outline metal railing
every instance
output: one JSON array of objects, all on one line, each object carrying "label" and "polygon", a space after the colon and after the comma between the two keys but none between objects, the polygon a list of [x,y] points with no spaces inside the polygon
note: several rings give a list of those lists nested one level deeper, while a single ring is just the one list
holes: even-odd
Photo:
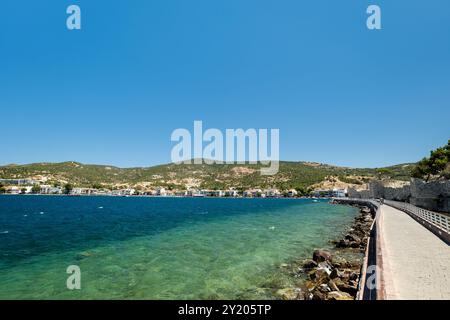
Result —
[{"label": "metal railing", "polygon": [[385,200],[384,203],[400,210],[405,211],[422,219],[450,235],[450,217],[446,215],[439,213],[420,208],[408,203],[388,200]]}]

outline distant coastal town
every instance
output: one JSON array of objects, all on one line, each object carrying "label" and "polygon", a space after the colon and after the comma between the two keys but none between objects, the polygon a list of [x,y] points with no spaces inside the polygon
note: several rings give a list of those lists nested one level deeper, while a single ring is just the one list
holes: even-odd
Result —
[{"label": "distant coastal town", "polygon": [[63,186],[51,185],[32,179],[0,179],[0,194],[21,195],[30,195],[34,194],[47,195],[93,196],[142,196],[165,197],[228,197],[237,198],[241,197],[246,198],[286,198],[309,197],[346,197],[348,194],[348,189],[337,189],[339,188],[310,190],[306,195],[297,191],[296,189],[280,190],[276,188],[239,190],[234,188],[226,190],[211,190],[190,188],[186,190],[170,189],[163,187],[158,187],[144,190],[140,190],[133,188],[127,188],[112,190],[104,188],[98,188],[74,187],[69,184]]}]

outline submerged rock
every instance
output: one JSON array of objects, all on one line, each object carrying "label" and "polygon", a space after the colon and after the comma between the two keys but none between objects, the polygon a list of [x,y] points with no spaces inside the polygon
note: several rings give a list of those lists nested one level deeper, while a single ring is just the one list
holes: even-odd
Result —
[{"label": "submerged rock", "polygon": [[350,294],[344,292],[336,291],[332,291],[327,294],[327,299],[330,300],[354,300]]},{"label": "submerged rock", "polygon": [[283,300],[303,300],[305,299],[303,290],[302,290],[299,288],[283,288],[285,289],[280,289],[274,294]]},{"label": "submerged rock", "polygon": [[94,253],[93,252],[85,251],[86,252],[82,252],[76,255],[76,260],[82,260],[89,257],[94,256]]},{"label": "submerged rock", "polygon": [[348,248],[350,245],[350,241],[342,239],[338,241],[336,241],[334,242],[336,247],[339,248]]}]

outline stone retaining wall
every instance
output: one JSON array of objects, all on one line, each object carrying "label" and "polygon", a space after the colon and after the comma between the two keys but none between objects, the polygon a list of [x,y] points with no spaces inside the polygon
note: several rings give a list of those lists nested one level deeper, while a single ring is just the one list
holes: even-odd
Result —
[{"label": "stone retaining wall", "polygon": [[427,182],[417,179],[411,179],[410,185],[406,185],[400,188],[386,187],[383,181],[374,180],[369,183],[367,190],[357,190],[350,188],[347,195],[351,198],[360,198],[364,199],[371,198],[383,198],[389,200],[408,202],[419,207],[434,211],[446,212],[450,212],[450,181],[448,180],[443,181]]},{"label": "stone retaining wall", "polygon": [[417,179],[411,179],[411,196],[410,203],[419,207],[434,211],[450,212],[450,180],[441,181],[427,182]]}]

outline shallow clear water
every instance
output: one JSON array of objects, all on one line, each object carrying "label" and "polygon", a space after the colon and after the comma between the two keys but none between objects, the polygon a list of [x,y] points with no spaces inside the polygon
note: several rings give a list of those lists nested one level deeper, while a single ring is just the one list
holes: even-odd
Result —
[{"label": "shallow clear water", "polygon": [[[293,259],[310,257],[313,249],[328,247],[329,241],[342,233],[356,214],[356,208],[330,205],[325,201],[315,202],[304,199],[235,199],[77,197],[43,196],[0,196],[0,298],[5,299],[257,299],[273,298],[273,287],[287,285],[290,280],[280,272],[280,264]],[[81,269],[81,290],[70,291],[66,287],[68,265],[78,265]]]}]

